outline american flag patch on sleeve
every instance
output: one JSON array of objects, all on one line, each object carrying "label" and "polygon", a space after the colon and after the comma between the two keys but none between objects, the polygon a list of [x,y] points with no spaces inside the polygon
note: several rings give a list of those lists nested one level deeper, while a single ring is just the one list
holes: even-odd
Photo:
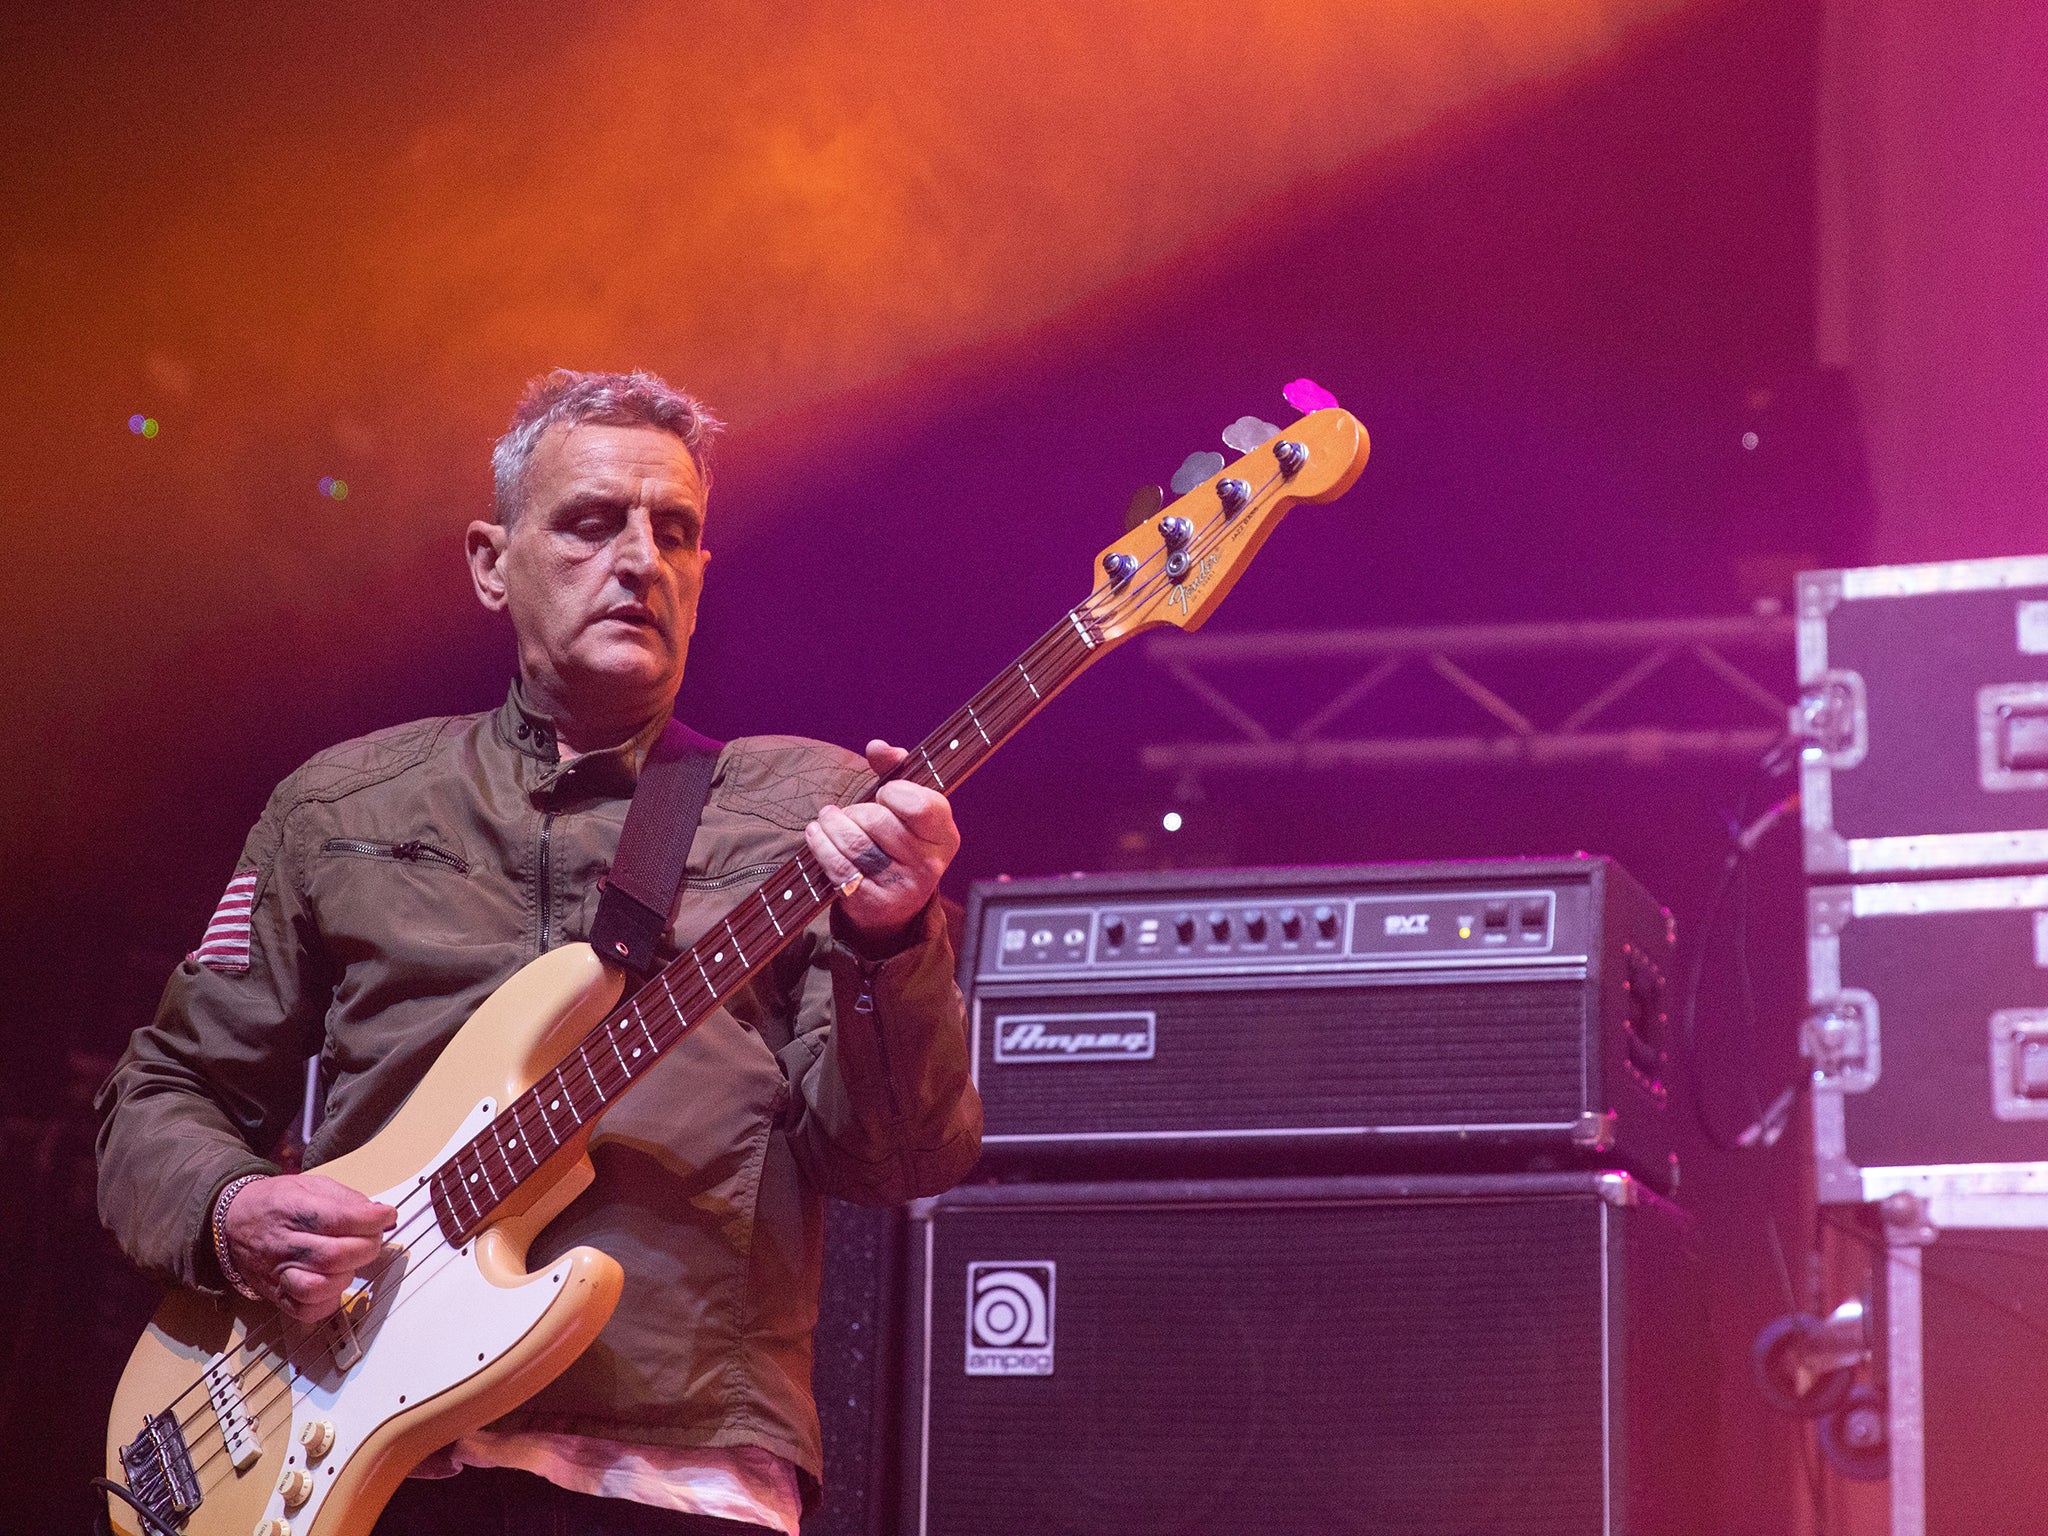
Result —
[{"label": "american flag patch on sleeve", "polygon": [[200,945],[186,957],[218,972],[237,975],[247,973],[251,964],[251,907],[259,876],[255,870],[236,875],[229,883],[210,921]]}]

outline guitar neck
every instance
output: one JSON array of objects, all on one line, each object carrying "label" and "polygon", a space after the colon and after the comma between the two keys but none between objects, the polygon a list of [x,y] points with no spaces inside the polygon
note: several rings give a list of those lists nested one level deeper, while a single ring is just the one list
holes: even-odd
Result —
[{"label": "guitar neck", "polygon": [[[559,1064],[437,1170],[431,1181],[433,1206],[445,1235],[455,1247],[468,1242],[517,1191],[557,1157],[582,1147],[588,1125],[729,996],[759,972],[838,897],[838,888],[807,848],[788,860],[573,1048]],[[884,781],[903,779],[947,794],[955,790],[1050,699],[1126,635],[1108,637],[1084,604],[1071,611],[920,743]]]}]

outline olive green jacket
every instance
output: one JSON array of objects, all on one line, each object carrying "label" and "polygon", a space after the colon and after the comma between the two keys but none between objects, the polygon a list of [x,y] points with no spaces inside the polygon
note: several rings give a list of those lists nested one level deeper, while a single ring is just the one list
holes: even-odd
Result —
[{"label": "olive green jacket", "polygon": [[[550,722],[525,707],[518,687],[494,714],[416,721],[318,754],[276,790],[235,867],[241,889],[254,877],[246,955],[234,934],[185,960],[100,1094],[99,1197],[102,1219],[136,1263],[186,1288],[221,1290],[207,1223],[217,1191],[241,1173],[277,1171],[265,1158],[300,1107],[305,1059],[318,1056],[326,1111],[304,1157],[307,1169],[362,1144],[390,1117],[457,1029],[502,981],[548,948],[586,937],[641,763],[661,723],[620,748],[559,762]],[[597,1122],[591,1144],[597,1179],[534,1243],[532,1264],[587,1242],[622,1261],[625,1293],[604,1333],[565,1374],[502,1424],[650,1444],[765,1447],[817,1478],[821,1451],[809,1377],[821,1262],[822,1196],[882,1205],[944,1190],[978,1155],[981,1109],[969,1076],[965,1016],[937,903],[899,953],[865,960],[821,918],[671,1052]],[[821,805],[857,799],[871,779],[852,753],[791,737],[752,737],[722,750],[669,937],[680,950],[801,845],[802,829]]]}]

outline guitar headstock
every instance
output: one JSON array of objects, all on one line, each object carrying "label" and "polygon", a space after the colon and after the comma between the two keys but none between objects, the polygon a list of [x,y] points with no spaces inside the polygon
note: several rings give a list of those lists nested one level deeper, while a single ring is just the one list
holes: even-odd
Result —
[{"label": "guitar headstock", "polygon": [[1210,476],[1100,553],[1095,589],[1081,610],[1106,641],[1120,640],[1143,629],[1166,623],[1193,630],[1208,618],[1287,511],[1297,503],[1331,501],[1353,485],[1368,458],[1369,438],[1361,423],[1339,407],[1316,410]]}]

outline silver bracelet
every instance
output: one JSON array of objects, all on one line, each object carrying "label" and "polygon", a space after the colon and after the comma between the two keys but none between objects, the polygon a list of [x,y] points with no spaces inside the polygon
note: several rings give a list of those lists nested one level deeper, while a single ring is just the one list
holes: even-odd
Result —
[{"label": "silver bracelet", "polygon": [[230,1204],[243,1188],[266,1176],[252,1173],[235,1179],[224,1186],[214,1204],[210,1223],[213,1248],[221,1275],[235,1291],[248,1300],[259,1301],[264,1299],[243,1277],[232,1262],[225,1230],[225,1219]]}]

